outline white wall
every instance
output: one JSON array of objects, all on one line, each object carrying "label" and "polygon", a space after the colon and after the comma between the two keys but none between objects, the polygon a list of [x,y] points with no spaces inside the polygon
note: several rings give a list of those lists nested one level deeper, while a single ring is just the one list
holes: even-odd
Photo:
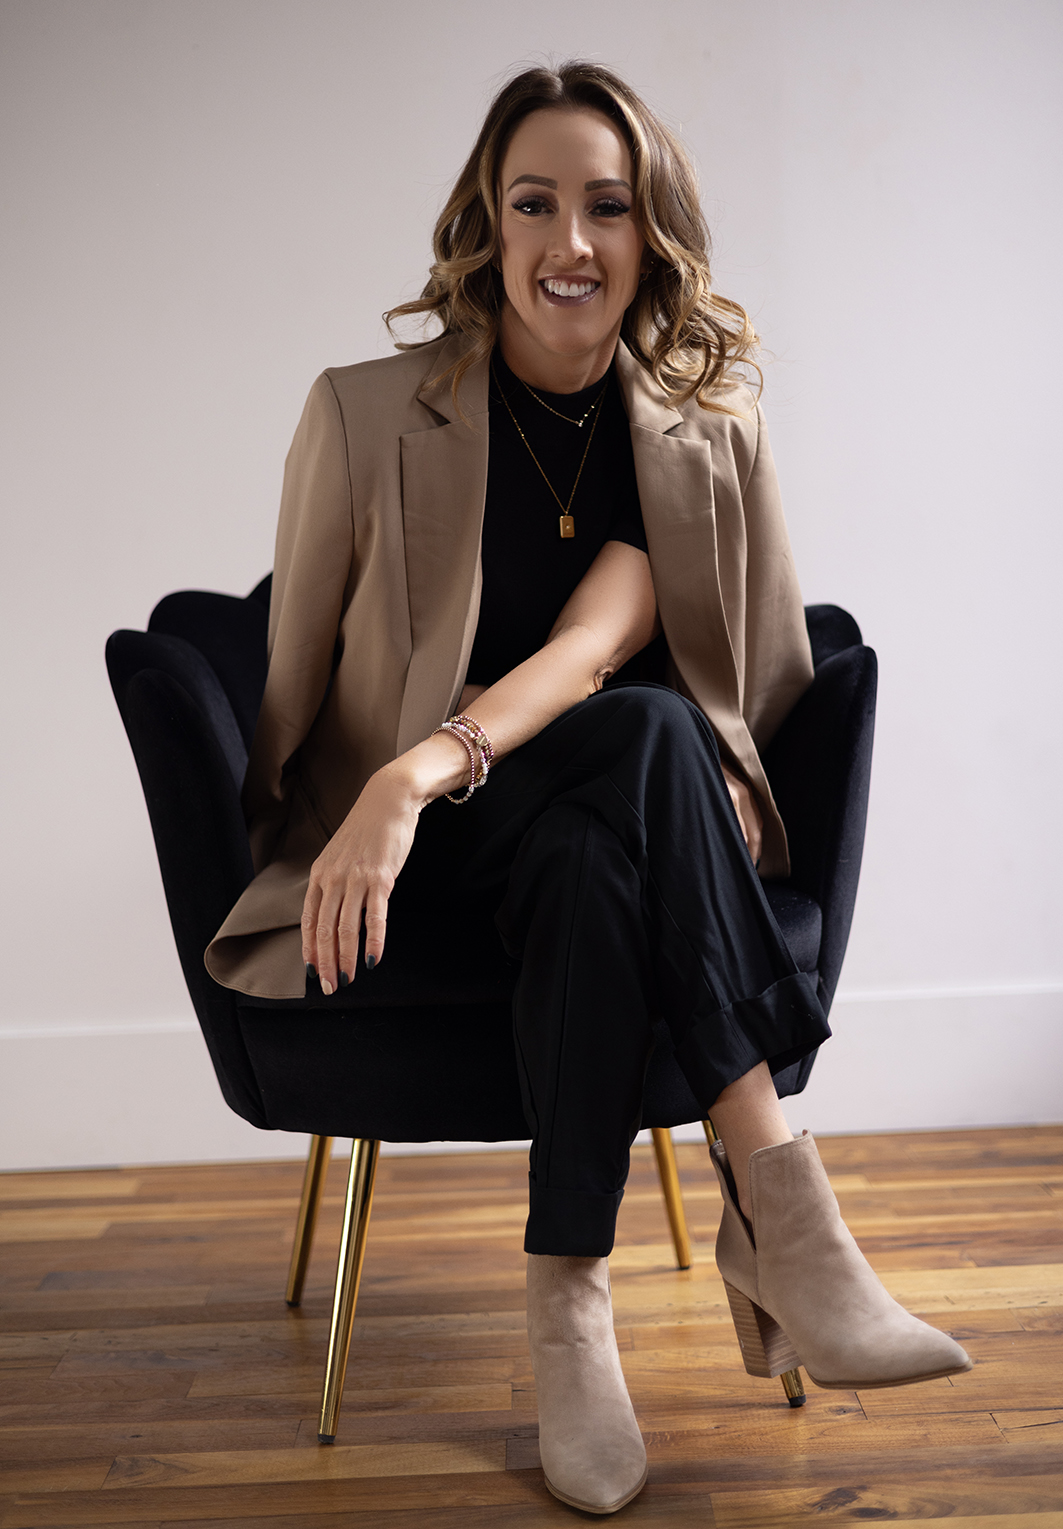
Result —
[{"label": "white wall", "polygon": [[102,668],[103,641],[115,626],[141,626],[163,592],[187,586],[246,592],[269,567],[281,464],[307,388],[321,367],[387,352],[380,311],[421,285],[433,216],[493,90],[511,64],[547,53],[595,55],[614,65],[681,128],[698,161],[716,238],[718,285],[750,307],[773,355],[765,396],[806,599],[846,605],[880,654],[882,676],[875,773],[863,882],[832,1043],[801,1106],[801,1121],[822,1129],[1013,1121],[1063,1116],[1059,844],[1060,490],[1057,482],[1062,10],[1035,0],[680,0],[651,10],[633,0],[387,7],[336,0],[4,0],[0,41],[0,137],[4,152],[2,637],[5,737],[0,1163],[18,1165],[276,1154],[296,1145],[242,1126],[217,1097],[173,953],[140,787]]}]

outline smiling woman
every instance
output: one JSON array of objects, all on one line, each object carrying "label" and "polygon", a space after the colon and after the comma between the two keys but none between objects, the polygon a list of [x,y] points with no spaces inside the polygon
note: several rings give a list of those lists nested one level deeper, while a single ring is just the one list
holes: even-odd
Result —
[{"label": "smiling woman", "polygon": [[792,1139],[777,1099],[829,1032],[811,975],[799,968],[773,916],[760,879],[787,875],[787,840],[760,754],[813,675],[804,617],[759,403],[734,374],[754,345],[745,312],[713,293],[694,175],[678,143],[631,89],[599,65],[523,72],[500,92],[435,231],[435,263],[422,298],[389,314],[435,317],[443,333],[392,358],[326,372],[313,387],[286,466],[270,612],[270,668],[243,793],[258,872],[206,953],[212,975],[244,995],[248,1024],[262,1005],[400,1010],[459,971],[462,998],[512,993],[515,1051],[532,1142],[528,1225],[528,1320],[547,1484],[559,1499],[592,1513],[613,1513],[642,1489],[647,1462],[613,1337],[608,1265],[656,1016],[668,1023],[677,1061],[724,1141],[715,1151],[727,1204],[717,1256],[753,1374],[790,1342],[820,1384],[848,1389],[923,1379],[968,1367],[962,1349],[894,1304],[845,1232],[811,1138]]}]

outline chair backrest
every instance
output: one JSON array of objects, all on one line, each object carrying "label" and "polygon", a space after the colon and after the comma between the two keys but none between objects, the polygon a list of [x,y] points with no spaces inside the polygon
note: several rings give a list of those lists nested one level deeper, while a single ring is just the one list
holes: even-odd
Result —
[{"label": "chair backrest", "polygon": [[180,591],[162,599],[151,614],[147,631],[182,639],[196,648],[208,662],[229,701],[246,749],[250,748],[266,679],[267,661],[267,632],[271,576],[267,576],[246,599],[205,591]]}]

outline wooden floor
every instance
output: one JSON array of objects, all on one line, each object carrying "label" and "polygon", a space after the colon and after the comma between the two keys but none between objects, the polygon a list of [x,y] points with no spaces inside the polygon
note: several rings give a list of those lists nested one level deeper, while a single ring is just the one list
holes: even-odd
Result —
[{"label": "wooden floor", "polygon": [[[339,1436],[332,1449],[316,1445],[316,1417],[344,1166],[335,1163],[303,1310],[288,1312],[281,1297],[302,1169],[290,1163],[0,1176],[0,1527],[82,1525],[268,1529],[525,1529],[580,1520],[543,1489],[523,1314],[521,1235],[526,1164],[519,1153],[383,1160]],[[638,1149],[612,1264],[617,1325],[625,1369],[650,1453],[650,1484],[617,1523],[733,1528],[937,1520],[987,1529],[1048,1529],[1063,1525],[1063,1127],[823,1139],[820,1146],[850,1225],[893,1294],[965,1343],[976,1363],[972,1373],[912,1387],[851,1393],[815,1391],[802,1411],[787,1409],[779,1384],[745,1377],[710,1252],[720,1205],[704,1148],[680,1147],[680,1167],[696,1249],[692,1271],[674,1270],[650,1153]]]}]

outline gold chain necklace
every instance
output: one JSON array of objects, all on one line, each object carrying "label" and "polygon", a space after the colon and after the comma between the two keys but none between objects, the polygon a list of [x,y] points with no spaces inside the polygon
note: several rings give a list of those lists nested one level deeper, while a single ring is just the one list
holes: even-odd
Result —
[{"label": "gold chain necklace", "polygon": [[602,399],[608,385],[608,376],[605,383],[598,396],[579,419],[574,419],[555,409],[543,400],[537,392],[521,379],[517,378],[525,389],[541,406],[552,414],[581,429]]},{"label": "gold chain necklace", "polygon": [[496,387],[523,442],[562,512],[559,519],[559,530],[562,540],[575,537],[574,517],[569,513],[575,496],[600,414],[605,391],[604,387],[592,408],[597,410],[588,437],[587,442],[567,504],[562,502],[533,450],[502,389],[493,365],[491,371]]}]

